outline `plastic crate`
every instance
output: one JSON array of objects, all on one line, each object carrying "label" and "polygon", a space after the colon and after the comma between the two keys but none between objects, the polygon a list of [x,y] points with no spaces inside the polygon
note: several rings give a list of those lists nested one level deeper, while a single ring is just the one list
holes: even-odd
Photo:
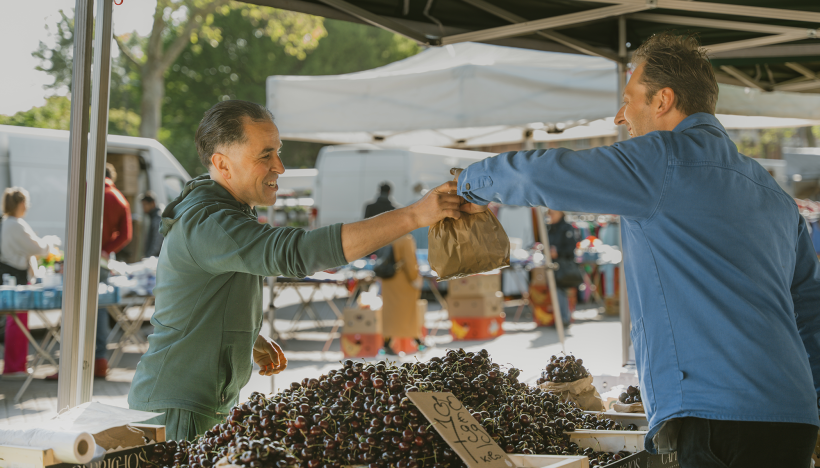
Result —
[{"label": "plastic crate", "polygon": [[62,291],[55,289],[50,288],[46,289],[38,289],[33,291],[33,308],[46,310],[49,309],[60,309],[62,305]]},{"label": "plastic crate", "polygon": [[25,286],[17,287],[14,291],[13,305],[13,309],[18,310],[27,310],[33,308],[33,291]]},{"label": "plastic crate", "polygon": [[105,285],[106,286],[99,289],[98,304],[100,306],[111,305],[116,304],[120,302],[119,288],[115,286]]}]

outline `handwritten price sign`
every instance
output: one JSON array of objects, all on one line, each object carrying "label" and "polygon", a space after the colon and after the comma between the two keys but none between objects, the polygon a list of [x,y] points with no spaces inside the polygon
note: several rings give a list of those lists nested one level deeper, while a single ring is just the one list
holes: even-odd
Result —
[{"label": "handwritten price sign", "polygon": [[451,392],[412,392],[407,394],[408,398],[412,401],[443,438],[470,468],[512,468],[514,464],[507,455],[489,435],[464,406]]}]

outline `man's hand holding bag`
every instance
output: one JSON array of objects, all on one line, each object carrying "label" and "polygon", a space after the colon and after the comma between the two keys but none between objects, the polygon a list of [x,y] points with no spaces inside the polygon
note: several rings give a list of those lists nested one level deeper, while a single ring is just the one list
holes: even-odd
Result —
[{"label": "man's hand holding bag", "polygon": [[[428,237],[429,246],[428,259],[431,267],[438,275],[440,280],[449,280],[489,271],[508,266],[510,262],[510,243],[505,231],[493,213],[485,208],[462,201],[462,215],[459,219],[445,218],[430,227]],[[459,170],[454,169],[451,173],[458,179]]]}]

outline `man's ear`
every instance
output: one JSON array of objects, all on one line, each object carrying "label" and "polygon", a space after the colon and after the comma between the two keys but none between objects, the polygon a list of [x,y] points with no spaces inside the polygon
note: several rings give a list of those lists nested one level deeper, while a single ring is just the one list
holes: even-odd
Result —
[{"label": "man's ear", "polygon": [[212,166],[218,171],[223,178],[227,180],[231,178],[231,169],[230,160],[228,156],[222,153],[217,152],[217,153],[212,154],[211,159]]},{"label": "man's ear", "polygon": [[656,113],[657,117],[661,117],[676,108],[676,96],[673,90],[669,87],[666,87],[659,90],[656,94]]}]

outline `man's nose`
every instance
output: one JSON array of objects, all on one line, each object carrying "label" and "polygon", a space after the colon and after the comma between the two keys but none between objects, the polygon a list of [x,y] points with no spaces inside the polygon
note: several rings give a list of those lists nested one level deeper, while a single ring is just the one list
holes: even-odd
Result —
[{"label": "man's nose", "polygon": [[285,170],[283,163],[279,155],[277,155],[274,160],[270,170],[278,174],[282,174],[286,171]]},{"label": "man's nose", "polygon": [[625,105],[619,109],[619,110],[615,118],[614,123],[617,125],[626,125],[625,112]]}]

